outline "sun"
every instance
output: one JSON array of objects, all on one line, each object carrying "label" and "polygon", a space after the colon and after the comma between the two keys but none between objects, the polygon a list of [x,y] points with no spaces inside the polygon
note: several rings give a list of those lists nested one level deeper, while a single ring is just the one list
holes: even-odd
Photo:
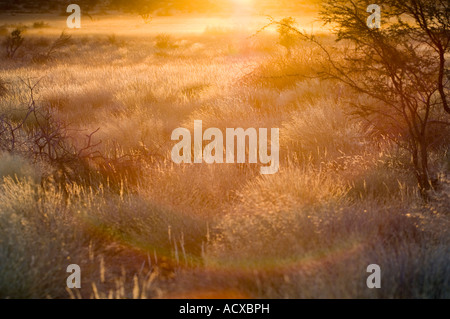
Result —
[{"label": "sun", "polygon": [[249,13],[253,8],[253,7],[255,0],[229,0],[235,12],[240,14],[240,15]]},{"label": "sun", "polygon": [[253,4],[254,0],[230,0],[236,8],[237,7],[251,7]]}]

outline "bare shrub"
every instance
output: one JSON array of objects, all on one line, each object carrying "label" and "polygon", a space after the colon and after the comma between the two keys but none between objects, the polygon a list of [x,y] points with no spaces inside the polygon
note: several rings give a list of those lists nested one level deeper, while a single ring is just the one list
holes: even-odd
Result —
[{"label": "bare shrub", "polygon": [[74,143],[70,126],[64,122],[55,118],[50,110],[38,104],[35,99],[35,89],[39,81],[33,85],[29,80],[24,83],[29,90],[29,101],[21,113],[21,116],[15,116],[14,112],[5,113],[0,115],[0,149],[10,153],[21,152],[25,152],[26,156],[38,160],[44,160],[57,167],[67,173],[67,168],[80,163],[85,159],[92,157],[94,153],[93,148],[97,146],[92,143],[92,137],[98,130],[86,135],[85,143],[80,146]]},{"label": "bare shrub", "polygon": [[40,53],[33,56],[32,61],[35,63],[46,63],[54,60],[56,55],[58,51],[67,46],[70,45],[71,41],[71,36],[67,34],[63,31],[60,35],[59,38],[54,41],[50,46],[45,53]]}]

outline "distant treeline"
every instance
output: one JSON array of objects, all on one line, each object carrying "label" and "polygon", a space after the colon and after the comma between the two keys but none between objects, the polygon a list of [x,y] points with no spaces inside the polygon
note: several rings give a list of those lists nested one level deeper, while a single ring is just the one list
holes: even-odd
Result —
[{"label": "distant treeline", "polygon": [[[148,13],[181,12],[210,12],[221,11],[233,8],[230,4],[233,0],[54,0],[50,1],[46,0],[19,0],[15,1],[7,0],[0,0],[0,13],[34,13],[57,12],[65,12],[66,6],[72,3],[80,5],[83,10],[93,11],[98,10],[116,10],[126,12],[135,12],[140,13],[144,11]],[[301,0],[297,1],[283,0],[255,0],[255,8],[260,9],[268,8],[269,9],[283,8],[284,9],[301,10],[317,0]]]}]

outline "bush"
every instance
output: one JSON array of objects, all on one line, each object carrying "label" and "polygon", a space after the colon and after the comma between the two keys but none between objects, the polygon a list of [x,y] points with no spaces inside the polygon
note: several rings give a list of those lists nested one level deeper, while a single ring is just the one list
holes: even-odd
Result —
[{"label": "bush", "polygon": [[275,52],[271,57],[265,60],[256,68],[250,73],[243,77],[243,82],[251,86],[255,85],[259,86],[275,88],[280,90],[284,90],[295,86],[297,83],[308,84],[307,80],[311,81],[312,78],[316,76],[316,73],[323,69],[322,56],[319,50],[309,44],[304,45],[290,49],[290,54],[286,56],[285,54]]},{"label": "bush", "polygon": [[283,46],[288,50],[288,54],[292,53],[291,52],[292,47],[296,45],[298,42],[298,37],[296,33],[295,32],[294,33],[292,28],[295,28],[295,19],[291,17],[288,17],[281,20],[279,25],[277,25],[277,31],[279,34],[279,44]]},{"label": "bush", "polygon": [[291,168],[280,172],[274,176],[256,178],[256,180],[248,182],[238,195],[239,200],[222,220],[218,227],[218,236],[213,245],[213,251],[226,252],[224,256],[231,261],[235,258],[243,258],[242,262],[255,263],[266,257],[275,260],[279,258],[288,258],[300,254],[304,254],[316,245],[322,233],[315,223],[323,219],[319,218],[323,208],[337,206],[346,201],[347,187],[332,177],[312,171]]},{"label": "bush", "polygon": [[24,39],[22,36],[22,32],[20,29],[16,29],[11,32],[11,33],[6,39],[4,43],[6,50],[6,57],[9,58],[13,58],[18,49],[23,45]]},{"label": "bush", "polygon": [[0,200],[2,204],[0,208],[0,269],[0,298],[34,298],[57,297],[65,294],[65,281],[67,277],[66,269],[69,264],[83,260],[80,256],[84,243],[79,233],[73,226],[73,219],[65,207],[63,198],[60,193],[50,190],[44,191],[35,184],[27,179],[17,180],[7,176],[0,184]]},{"label": "bush", "polygon": [[178,47],[175,42],[171,35],[165,34],[161,34],[157,36],[156,37],[156,41],[155,46],[157,49],[164,50],[174,49]]},{"label": "bush", "polygon": [[360,124],[348,118],[345,114],[342,105],[331,99],[322,99],[306,106],[305,109],[293,112],[289,121],[284,124],[281,133],[281,144],[285,146],[288,153],[293,157],[304,162],[307,159],[312,160],[316,163],[332,160],[343,155],[359,154],[365,149],[369,142],[365,138],[366,134]]}]

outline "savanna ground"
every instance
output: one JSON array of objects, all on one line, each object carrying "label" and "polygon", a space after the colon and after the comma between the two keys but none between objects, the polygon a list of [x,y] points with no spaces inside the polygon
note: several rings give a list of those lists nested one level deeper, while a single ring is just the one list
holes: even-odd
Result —
[{"label": "savanna ground", "polygon": [[[132,23],[151,32],[135,32],[130,22],[115,26],[112,31],[94,29],[95,21],[86,20],[89,27],[67,32],[72,38],[46,56],[63,28],[42,16],[2,18],[4,38],[14,29],[13,22],[29,28],[22,34],[25,40],[12,59],[3,59],[0,65],[1,92],[0,109],[2,116],[23,124],[16,130],[14,151],[4,150],[0,156],[0,297],[6,298],[315,298],[450,298],[450,241],[449,230],[450,190],[448,142],[433,150],[430,166],[439,179],[427,202],[422,199],[408,164],[408,154],[380,136],[374,136],[364,122],[351,116],[347,106],[360,97],[340,83],[307,77],[320,58],[313,44],[298,42],[288,54],[272,29],[256,34],[258,28],[240,29],[225,26],[195,27],[174,32],[169,22],[164,32],[163,24],[145,24],[138,18]],[[174,164],[170,158],[172,130],[179,127],[193,128],[194,120],[203,120],[203,128],[280,128],[280,171],[273,175],[260,175],[258,164]],[[367,265],[378,264],[382,270],[382,289],[367,289]],[[81,265],[81,289],[66,289],[67,265]],[[49,130],[42,139],[58,137],[49,156],[31,137],[44,127]],[[334,42],[330,35],[319,35],[324,44]],[[253,24],[262,27],[265,21],[254,20]],[[38,112],[28,113],[31,103]]]}]

